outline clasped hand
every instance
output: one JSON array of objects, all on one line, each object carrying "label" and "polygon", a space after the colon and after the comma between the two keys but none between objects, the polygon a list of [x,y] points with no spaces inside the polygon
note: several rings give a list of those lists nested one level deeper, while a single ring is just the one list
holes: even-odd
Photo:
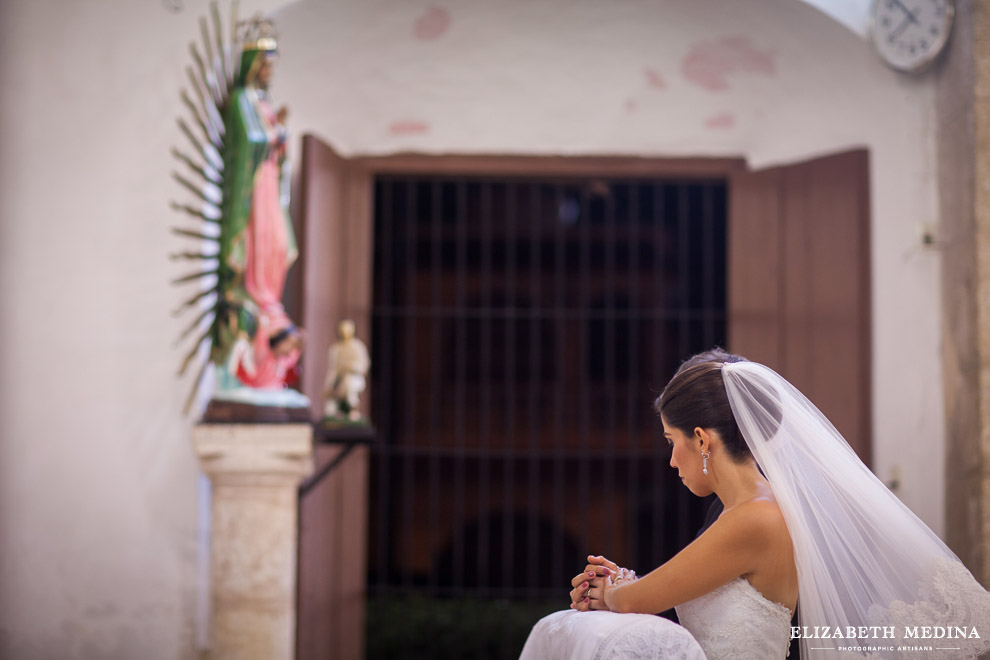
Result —
[{"label": "clasped hand", "polygon": [[570,607],[578,611],[601,610],[610,610],[606,600],[607,595],[619,582],[637,579],[635,572],[618,566],[613,562],[601,556],[588,555],[585,571],[572,578],[571,603]]}]

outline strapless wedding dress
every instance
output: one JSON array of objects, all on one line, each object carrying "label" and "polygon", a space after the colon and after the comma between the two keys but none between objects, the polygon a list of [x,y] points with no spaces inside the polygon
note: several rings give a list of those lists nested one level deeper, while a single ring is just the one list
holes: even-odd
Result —
[{"label": "strapless wedding dress", "polygon": [[696,639],[704,651],[708,660],[783,660],[788,654],[792,613],[786,606],[767,599],[744,578],[739,577],[705,595],[676,607],[676,612],[681,623]]},{"label": "strapless wedding dress", "polygon": [[787,653],[790,631],[791,613],[787,607],[767,600],[743,578],[738,578],[713,591],[676,608],[683,627],[661,617],[643,614],[621,614],[600,611],[584,612],[565,610],[544,617],[533,627],[519,660],[707,660],[739,659],[770,660],[783,659]]}]

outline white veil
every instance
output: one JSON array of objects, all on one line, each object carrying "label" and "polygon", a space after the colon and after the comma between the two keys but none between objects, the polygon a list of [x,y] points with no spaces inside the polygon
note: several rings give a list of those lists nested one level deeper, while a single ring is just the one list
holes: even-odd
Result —
[{"label": "white veil", "polygon": [[[753,362],[724,363],[722,373],[732,411],[742,435],[773,489],[791,535],[799,581],[799,623],[812,638],[801,637],[801,655],[803,659],[856,657],[879,658],[971,658],[990,649],[990,596],[946,545],[865,466],[830,422],[806,397],[773,370]],[[854,639],[847,636],[849,625],[857,628]],[[838,627],[843,637],[833,635]]]}]

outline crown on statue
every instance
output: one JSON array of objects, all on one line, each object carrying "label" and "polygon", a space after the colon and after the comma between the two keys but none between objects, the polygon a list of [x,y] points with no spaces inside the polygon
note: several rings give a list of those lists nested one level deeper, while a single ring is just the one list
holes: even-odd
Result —
[{"label": "crown on statue", "polygon": [[238,37],[244,51],[277,51],[277,34],[271,20],[263,17],[260,13],[249,19],[238,23]]}]

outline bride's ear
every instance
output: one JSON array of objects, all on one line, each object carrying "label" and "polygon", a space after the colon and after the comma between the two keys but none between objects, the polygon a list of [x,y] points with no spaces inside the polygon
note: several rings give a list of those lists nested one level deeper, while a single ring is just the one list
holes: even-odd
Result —
[{"label": "bride's ear", "polygon": [[695,427],[694,432],[694,438],[699,447],[703,451],[708,451],[709,449],[711,439],[711,435],[707,430],[700,427]]}]

